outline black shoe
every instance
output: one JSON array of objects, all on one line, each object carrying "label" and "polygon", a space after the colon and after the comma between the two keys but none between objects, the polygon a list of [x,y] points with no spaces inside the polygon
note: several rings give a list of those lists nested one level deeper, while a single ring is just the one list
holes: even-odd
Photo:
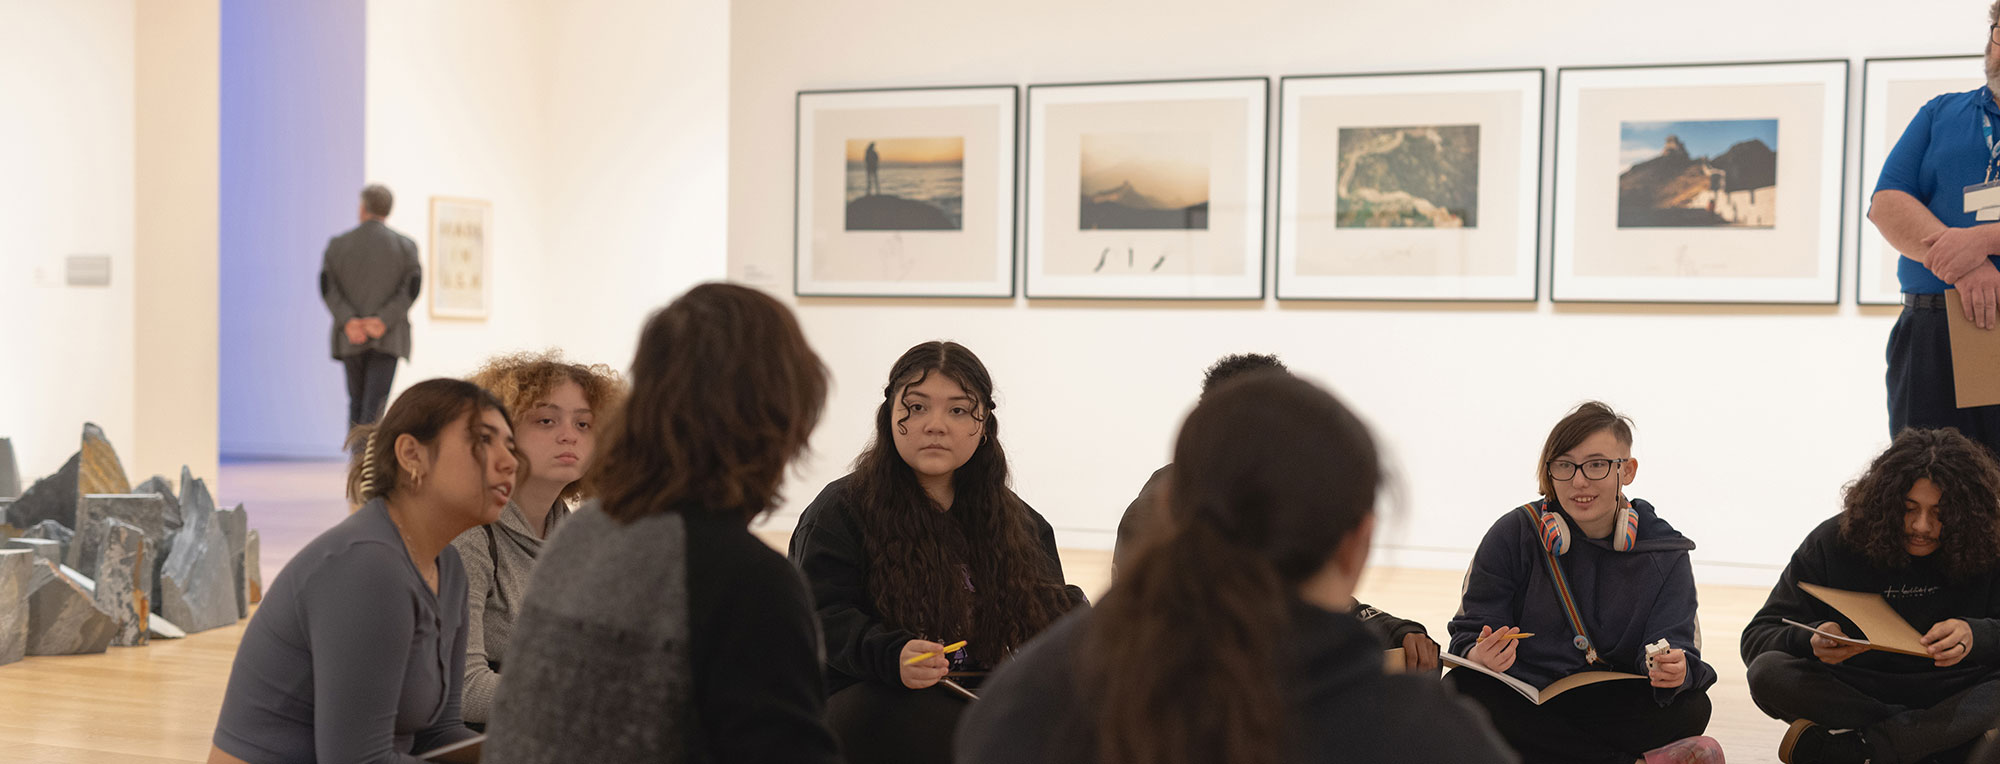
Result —
[{"label": "black shoe", "polygon": [[1801,719],[1792,723],[1780,743],[1779,760],[1785,764],[1870,764],[1874,751],[1859,730],[1832,730],[1805,719]]}]

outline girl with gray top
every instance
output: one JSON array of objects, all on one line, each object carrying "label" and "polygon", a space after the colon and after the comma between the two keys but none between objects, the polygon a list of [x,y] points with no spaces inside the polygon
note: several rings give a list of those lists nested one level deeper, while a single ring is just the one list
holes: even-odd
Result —
[{"label": "girl with gray top", "polygon": [[496,356],[471,377],[471,381],[497,395],[517,423],[516,444],[523,466],[515,496],[495,523],[471,529],[452,542],[465,564],[469,602],[462,710],[465,721],[478,728],[486,722],[531,570],[547,539],[570,513],[572,504],[590,496],[584,477],[596,449],[596,422],[608,417],[625,393],[617,373],[605,366],[564,362],[559,351]]},{"label": "girl with gray top", "polygon": [[484,762],[835,762],[839,754],[824,721],[825,690],[819,667],[821,647],[808,593],[798,572],[748,530],[748,523],[774,506],[786,465],[803,450],[824,406],[828,376],[787,308],[762,292],[724,283],[696,287],[647,320],[631,368],[632,395],[605,433],[605,443],[588,476],[600,495],[575,512],[544,548],[521,606],[502,684],[494,702]]},{"label": "girl with gray top", "polygon": [[512,427],[498,399],[467,381],[436,379],[417,384],[401,395],[374,431],[358,427],[354,438],[366,443],[350,474],[348,496],[364,506],[305,546],[275,581],[246,630],[235,657],[208,761],[212,764],[242,764],[419,762],[412,754],[475,737],[459,718],[467,613],[463,567],[449,541],[471,527],[495,520],[511,496],[518,462],[512,452]]}]

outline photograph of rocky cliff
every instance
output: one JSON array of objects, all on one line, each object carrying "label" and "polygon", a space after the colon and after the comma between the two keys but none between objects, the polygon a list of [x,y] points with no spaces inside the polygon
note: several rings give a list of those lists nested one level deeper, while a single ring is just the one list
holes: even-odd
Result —
[{"label": "photograph of rocky cliff", "polygon": [[1210,170],[1210,135],[1196,132],[1088,133],[1080,136],[1079,230],[1208,230]]},{"label": "photograph of rocky cliff", "polygon": [[1478,209],[1479,125],[1340,128],[1338,141],[1337,228],[1384,228],[1397,227],[1476,228]]},{"label": "photograph of rocky cliff", "polygon": [[1621,123],[1618,228],[1694,227],[1770,228],[1775,225],[1777,165],[1777,119],[1730,120]]}]

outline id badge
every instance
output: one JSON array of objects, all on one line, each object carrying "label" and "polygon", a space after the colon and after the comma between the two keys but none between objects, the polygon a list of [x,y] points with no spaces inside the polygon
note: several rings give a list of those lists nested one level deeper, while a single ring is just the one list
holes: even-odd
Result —
[{"label": "id badge", "polygon": [[1964,187],[1963,198],[1963,212],[1976,214],[1976,219],[1981,222],[2000,221],[2000,181],[1993,181]]}]

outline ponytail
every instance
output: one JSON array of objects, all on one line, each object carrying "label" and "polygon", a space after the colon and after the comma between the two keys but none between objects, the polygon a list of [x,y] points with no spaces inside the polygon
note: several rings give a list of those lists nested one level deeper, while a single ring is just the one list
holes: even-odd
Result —
[{"label": "ponytail", "polygon": [[1195,523],[1140,550],[1114,592],[1098,603],[1084,639],[1100,701],[1099,761],[1105,764],[1186,764],[1227,761],[1237,764],[1276,764],[1281,760],[1284,706],[1275,671],[1278,640],[1288,619],[1289,590],[1274,567],[1255,552],[1232,542],[1206,523]]},{"label": "ponytail", "polygon": [[[343,446],[353,455],[346,483],[345,493],[350,502],[356,505],[363,504],[387,493],[388,488],[393,484],[393,467],[385,473],[378,468],[378,464],[388,463],[393,464],[393,454],[385,459],[377,455],[379,427],[375,424],[365,424],[354,427]],[[354,450],[357,444],[361,445],[360,450]]]},{"label": "ponytail", "polygon": [[1080,667],[1097,696],[1099,761],[1109,764],[1279,763],[1292,751],[1294,718],[1280,681],[1288,661],[1281,656],[1299,586],[1330,565],[1340,545],[1371,516],[1381,476],[1378,456],[1366,427],[1327,392],[1283,372],[1259,372],[1228,380],[1205,395],[1181,428],[1166,506],[1112,591],[1099,602],[1082,640],[1089,665]]}]

